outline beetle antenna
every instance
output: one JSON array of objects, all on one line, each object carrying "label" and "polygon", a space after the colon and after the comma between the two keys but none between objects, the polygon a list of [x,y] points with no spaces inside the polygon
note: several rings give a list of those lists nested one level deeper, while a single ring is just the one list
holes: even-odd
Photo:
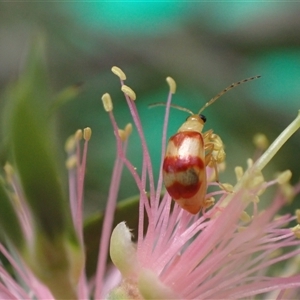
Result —
[{"label": "beetle antenna", "polygon": [[253,77],[252,77],[233,83],[229,86],[223,90],[213,98],[206,103],[199,111],[198,114],[200,114],[204,109],[212,104],[219,98],[227,92],[232,89],[239,85],[247,82],[253,80],[257,79],[261,77],[262,76],[258,75]]},{"label": "beetle antenna", "polygon": [[[190,110],[186,108],[176,105],[172,104],[170,104],[170,107],[183,111],[184,111],[192,115],[194,115],[194,113]],[[148,107],[151,108],[157,106],[166,106],[166,103],[162,102],[157,102],[159,103],[154,103],[149,105]]]}]

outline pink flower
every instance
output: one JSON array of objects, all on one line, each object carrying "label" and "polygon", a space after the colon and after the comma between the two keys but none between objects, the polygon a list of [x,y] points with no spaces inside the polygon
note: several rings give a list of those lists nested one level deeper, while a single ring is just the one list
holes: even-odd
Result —
[{"label": "pink flower", "polygon": [[[83,225],[83,192],[84,178],[88,144],[91,134],[90,128],[85,128],[84,133],[80,130],[66,142],[66,150],[69,155],[66,165],[69,172],[69,181],[70,209],[75,232],[76,236],[63,235],[61,239],[57,236],[55,242],[46,236],[41,237],[35,216],[28,203],[18,176],[15,172],[11,165],[7,163],[4,168],[7,176],[7,180],[14,194],[14,208],[22,228],[25,246],[15,249],[14,245],[8,244],[8,248],[0,243],[0,251],[11,265],[17,280],[8,272],[2,266],[0,270],[1,281],[0,286],[0,299],[88,299],[89,289],[84,272]],[[85,142],[82,155],[80,149],[80,140],[84,137]]]},{"label": "pink flower", "polygon": [[[138,112],[134,101],[136,96],[132,89],[124,84],[125,74],[115,66],[112,71],[121,78],[121,85],[142,144],[143,165],[141,175],[126,157],[126,149],[132,126],[128,124],[124,130],[120,130],[114,117],[111,99],[107,93],[103,97],[104,107],[109,114],[117,141],[117,155],[113,171],[100,245],[95,278],[87,279],[85,272],[85,256],[83,234],[83,197],[86,160],[91,130],[78,131],[66,142],[67,164],[69,175],[69,209],[72,220],[65,231],[45,227],[47,235],[42,234],[38,225],[38,213],[31,208],[22,180],[8,163],[5,168],[9,190],[0,188],[0,196],[9,199],[21,229],[21,233],[4,226],[11,223],[0,220],[1,230],[6,234],[8,242],[0,245],[0,251],[8,260],[13,270],[14,276],[1,264],[0,269],[0,299],[192,299],[250,299],[258,295],[268,299],[292,299],[298,296],[300,283],[299,262],[300,246],[300,224],[290,229],[289,222],[300,221],[300,212],[297,216],[286,215],[277,217],[278,210],[291,198],[300,191],[300,184],[292,188],[287,182],[292,174],[288,171],[281,173],[275,180],[265,181],[261,171],[286,141],[300,127],[300,115],[254,163],[249,159],[245,173],[240,166],[236,168],[237,182],[234,186],[222,184],[226,188],[209,192],[206,197],[218,198],[214,206],[193,216],[181,208],[165,193],[161,174],[157,183],[154,182],[151,161]],[[139,228],[137,245],[131,241],[131,234],[124,221],[111,232],[122,171],[124,165],[129,169],[140,191]],[[167,101],[163,133],[162,160],[165,153],[166,135],[171,99],[175,89],[175,82],[169,77],[170,93]],[[259,196],[268,188],[275,185],[279,186],[271,205],[262,211]],[[208,186],[219,187],[214,181],[214,170],[207,167]],[[109,249],[112,260],[117,268],[106,265]],[[13,239],[13,235],[19,236],[16,243]],[[83,150],[81,144],[82,136],[84,140]]]},{"label": "pink flower", "polygon": [[[237,181],[232,193],[221,190],[210,193],[206,197],[219,196],[218,201],[211,209],[195,216],[183,210],[175,203],[172,209],[172,200],[166,192],[160,201],[163,186],[161,173],[156,187],[153,179],[151,162],[135,102],[135,93],[124,84],[125,74],[115,66],[112,71],[121,78],[121,88],[124,93],[135,124],[141,139],[143,151],[143,169],[141,177],[127,159],[117,132],[118,127],[113,115],[109,95],[104,95],[103,99],[114,128],[118,146],[118,155],[130,170],[135,179],[140,191],[140,216],[138,241],[136,245],[131,242],[131,233],[124,222],[119,224],[113,231],[110,248],[111,258],[122,274],[122,283],[110,293],[109,299],[131,298],[136,299],[242,299],[262,295],[266,298],[295,298],[300,289],[300,274],[299,269],[288,275],[284,274],[298,259],[300,253],[299,226],[289,229],[288,224],[292,221],[296,220],[296,216],[287,215],[276,217],[279,209],[288,202],[286,198],[299,192],[300,184],[290,191],[288,181],[291,175],[290,171],[284,172],[273,181],[265,181],[261,171],[290,136],[299,128],[300,116],[287,128],[255,163],[249,160],[247,169],[244,173],[240,167],[236,169]],[[265,189],[276,184],[280,185],[270,206],[261,212],[259,198]],[[166,130],[172,93],[175,93],[175,82],[169,77],[170,91],[166,109],[162,144],[166,145]],[[272,276],[269,269],[278,266],[282,269],[281,275]],[[145,236],[144,234],[144,219],[149,220]],[[207,167],[207,175],[209,179],[212,170]],[[165,152],[165,146],[162,147],[162,159]],[[144,193],[149,185],[149,194]],[[285,261],[285,265],[279,264]]]}]

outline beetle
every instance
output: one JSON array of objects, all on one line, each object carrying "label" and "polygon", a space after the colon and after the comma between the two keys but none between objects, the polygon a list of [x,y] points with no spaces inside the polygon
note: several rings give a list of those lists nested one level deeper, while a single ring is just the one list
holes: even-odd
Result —
[{"label": "beetle", "polygon": [[[261,76],[255,76],[237,82],[230,85],[205,104],[196,115],[186,108],[175,105],[171,105],[171,107],[187,112],[191,114],[178,130],[176,134],[169,139],[162,168],[164,185],[170,196],[185,210],[192,214],[197,214],[201,209],[209,207],[214,204],[214,198],[205,198],[207,188],[206,166],[215,168],[216,180],[218,183],[218,171],[217,166],[224,161],[226,156],[223,143],[220,137],[216,134],[211,129],[203,133],[203,128],[207,118],[201,114],[205,108],[213,103],[224,94],[233,88],[245,82],[259,78]],[[162,105],[160,102],[154,105]]]}]

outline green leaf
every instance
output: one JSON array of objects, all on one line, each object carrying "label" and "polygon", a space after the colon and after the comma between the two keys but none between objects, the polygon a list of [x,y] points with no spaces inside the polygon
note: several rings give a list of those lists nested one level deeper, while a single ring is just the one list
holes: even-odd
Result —
[{"label": "green leaf", "polygon": [[11,112],[7,127],[10,137],[9,141],[13,153],[16,166],[26,198],[31,208],[38,226],[36,227],[52,239],[57,235],[65,231],[67,227],[66,200],[62,188],[51,142],[51,136],[47,127],[46,107],[46,102],[50,97],[48,91],[48,83],[46,79],[46,74],[44,66],[44,41],[39,37],[34,43],[30,53],[28,61],[23,74],[17,83],[11,90],[9,96],[11,104]]},{"label": "green leaf", "polygon": [[0,213],[0,225],[1,235],[9,239],[9,240],[16,248],[21,249],[24,244],[23,232],[20,225],[19,220],[15,212],[12,202],[5,189],[2,178],[0,178],[0,208],[1,206]]},{"label": "green leaf", "polygon": [[[86,249],[86,258],[87,256],[86,267],[87,275],[92,276],[95,272],[97,264],[99,246],[101,237],[103,222],[103,213],[98,213],[88,218],[85,222],[84,229],[84,238]],[[134,196],[119,202],[115,212],[114,221],[112,229],[118,224],[123,221],[126,221],[127,226],[131,229],[133,229],[133,234],[136,240],[137,237],[138,219],[139,200],[139,196]]]},{"label": "green leaf", "polygon": [[[50,96],[48,90],[48,83],[44,65],[44,40],[39,36],[33,44],[28,60],[22,75],[15,85],[11,87],[7,96],[9,103],[9,116],[6,125],[8,140],[8,149],[12,150],[14,162],[25,200],[30,208],[34,227],[34,243],[24,247],[20,253],[36,276],[49,288],[56,299],[75,299],[77,284],[84,265],[84,252],[78,240],[70,219],[70,213],[67,209],[67,200],[64,194],[59,175],[59,171],[55,157],[55,152],[48,126],[49,116],[47,109]],[[4,207],[9,213],[11,207]]]}]

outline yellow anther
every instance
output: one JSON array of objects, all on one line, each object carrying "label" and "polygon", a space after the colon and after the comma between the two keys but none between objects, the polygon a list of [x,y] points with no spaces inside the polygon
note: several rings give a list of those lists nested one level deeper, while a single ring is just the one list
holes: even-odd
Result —
[{"label": "yellow anther", "polygon": [[260,202],[260,198],[257,196],[252,195],[254,194],[247,194],[249,195],[244,195],[242,199],[244,201],[247,203],[249,202],[249,203],[251,202],[256,203],[256,204]]},{"label": "yellow anther", "polygon": [[222,183],[221,186],[221,188],[227,192],[233,192],[233,186],[231,184],[227,183]]},{"label": "yellow anther", "polygon": [[80,140],[82,139],[83,135],[82,131],[83,130],[79,129],[75,132],[75,139],[79,141]]},{"label": "yellow anther", "polygon": [[294,199],[295,193],[294,189],[292,185],[288,183],[286,183],[281,185],[280,186],[281,192],[282,192],[287,201],[287,204],[291,204],[293,199]]},{"label": "yellow anther", "polygon": [[108,112],[110,112],[114,109],[113,108],[112,100],[109,94],[107,93],[105,93],[102,97],[103,106],[105,111]]},{"label": "yellow anther", "polygon": [[91,137],[92,133],[92,131],[90,127],[86,127],[85,129],[84,127],[83,136],[84,140],[89,141]]},{"label": "yellow anther", "polygon": [[125,129],[124,129],[126,133],[127,137],[132,133],[132,125],[133,124],[129,123],[125,126]]},{"label": "yellow anther", "polygon": [[235,172],[237,180],[238,181],[240,181],[244,173],[243,168],[241,166],[237,166],[236,168],[235,166]]},{"label": "yellow anther", "polygon": [[7,162],[6,162],[3,168],[4,168],[4,170],[7,176],[12,176],[14,174],[14,170],[11,164]]},{"label": "yellow anther", "polygon": [[129,87],[125,85],[124,84],[121,88],[122,92],[124,93],[132,99],[130,100],[136,100],[136,95],[134,91]]},{"label": "yellow anther", "polygon": [[265,192],[266,188],[261,188],[257,193],[258,196],[260,196]]},{"label": "yellow anther", "polygon": [[259,203],[260,201],[259,197],[257,196],[255,196],[252,201],[254,202],[252,203]]},{"label": "yellow anther", "polygon": [[132,131],[132,125],[133,124],[129,123],[125,126],[124,130],[122,129],[118,129],[118,134],[121,139],[123,142],[128,139],[128,138]]},{"label": "yellow anther", "polygon": [[7,162],[6,162],[3,168],[4,168],[5,174],[6,172],[7,181],[10,183],[12,180],[12,178],[14,174],[14,170],[12,166],[12,165]]},{"label": "yellow anther", "polygon": [[218,165],[218,169],[219,173],[222,172],[224,172],[226,168],[226,162],[222,161],[224,162],[222,162],[219,164]]},{"label": "yellow anther", "polygon": [[112,72],[116,75],[122,80],[126,80],[126,76],[125,74],[119,67],[113,66],[111,69]]},{"label": "yellow anther", "polygon": [[124,130],[122,129],[118,129],[118,134],[120,138],[123,142],[127,139],[127,136]]},{"label": "yellow anther", "polygon": [[65,145],[65,150],[67,153],[71,153],[75,150],[76,144],[75,136],[73,135],[72,135],[66,140]]},{"label": "yellow anther", "polygon": [[174,79],[170,77],[167,77],[166,80],[169,86],[170,90],[171,93],[174,94],[175,94],[176,90],[176,83]]},{"label": "yellow anther", "polygon": [[294,227],[292,228],[291,229],[294,234],[296,238],[300,239],[300,225],[299,224]]},{"label": "yellow anther", "polygon": [[300,224],[300,209],[296,209],[295,214],[297,219],[296,219],[298,224]]},{"label": "yellow anther", "polygon": [[289,170],[287,170],[281,173],[277,176],[277,180],[279,184],[284,184],[289,182],[292,176],[292,172]]},{"label": "yellow anther", "polygon": [[247,158],[247,164],[248,168],[251,168],[253,165],[253,161],[250,157],[248,160]]},{"label": "yellow anther", "polygon": [[261,133],[258,133],[254,135],[253,140],[254,145],[259,149],[264,150],[266,150],[268,148],[269,144],[269,142],[266,136],[267,135],[265,135]]},{"label": "yellow anther", "polygon": [[237,228],[238,232],[242,232],[246,230],[248,228],[244,226],[240,226]]},{"label": "yellow anther", "polygon": [[263,187],[263,183],[265,182],[263,175],[259,170],[253,170],[252,168],[252,176],[248,178],[248,180],[244,182],[246,188],[249,189],[257,189],[256,193],[257,195],[261,195],[265,190],[265,187]]},{"label": "yellow anther", "polygon": [[240,220],[247,223],[251,221],[252,218],[250,216],[246,211],[243,211],[240,217]]},{"label": "yellow anther", "polygon": [[76,168],[77,164],[77,159],[76,155],[73,155],[69,157],[66,162],[66,168],[69,170]]}]

